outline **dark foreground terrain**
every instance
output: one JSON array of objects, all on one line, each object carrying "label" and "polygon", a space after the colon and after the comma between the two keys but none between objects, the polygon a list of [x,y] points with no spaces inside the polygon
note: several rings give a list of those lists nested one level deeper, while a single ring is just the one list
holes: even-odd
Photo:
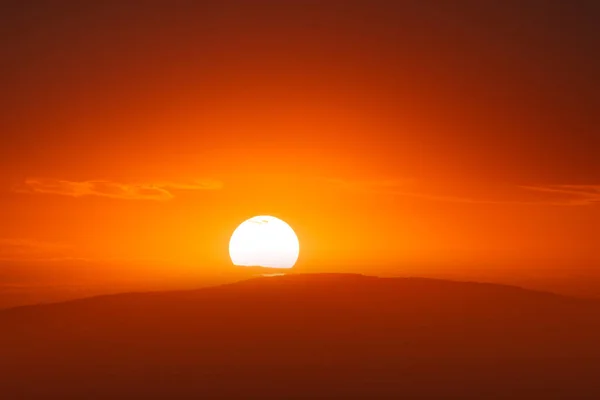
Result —
[{"label": "dark foreground terrain", "polygon": [[192,399],[209,398],[278,399],[308,398],[565,399],[600,399],[600,305],[596,302],[498,285],[419,279],[388,279],[351,275],[291,275],[254,279],[240,283],[191,291],[113,295],[49,305],[23,307],[0,311],[0,399]]}]

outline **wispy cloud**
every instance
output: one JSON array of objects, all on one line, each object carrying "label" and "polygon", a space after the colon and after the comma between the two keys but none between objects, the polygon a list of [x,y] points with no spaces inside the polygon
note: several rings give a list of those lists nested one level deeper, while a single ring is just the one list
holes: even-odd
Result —
[{"label": "wispy cloud", "polygon": [[532,186],[522,186],[524,189],[548,194],[558,198],[555,200],[565,205],[589,205],[600,204],[600,185],[534,185]]},{"label": "wispy cloud", "polygon": [[62,258],[70,248],[70,246],[61,243],[47,242],[35,240],[18,238],[0,238],[0,260],[9,260],[26,258],[27,259],[47,259]]},{"label": "wispy cloud", "polygon": [[127,183],[104,180],[97,180],[75,181],[52,179],[33,179],[28,179],[22,184],[14,188],[15,191],[24,193],[50,194],[74,197],[92,196],[96,196],[127,200],[143,200],[166,201],[175,197],[173,191],[180,190],[217,190],[223,187],[222,182],[213,180],[195,180],[187,182],[167,182],[145,183]]},{"label": "wispy cloud", "polygon": [[469,190],[454,189],[451,194],[433,185],[409,179],[397,180],[360,180],[326,179],[329,183],[340,189],[361,193],[375,193],[419,198],[432,201],[479,204],[511,204],[565,206],[586,206],[600,204],[600,185],[534,185],[505,187],[501,195],[494,190],[487,191],[480,184],[476,194]]}]

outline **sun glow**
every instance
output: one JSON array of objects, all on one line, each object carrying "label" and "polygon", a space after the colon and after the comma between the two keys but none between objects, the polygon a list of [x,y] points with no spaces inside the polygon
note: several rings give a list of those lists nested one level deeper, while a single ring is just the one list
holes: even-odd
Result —
[{"label": "sun glow", "polygon": [[271,216],[256,216],[242,223],[233,233],[229,245],[229,252],[233,264],[239,266],[256,266],[276,268],[292,268],[298,259],[299,253],[299,241],[294,231],[286,222]]}]

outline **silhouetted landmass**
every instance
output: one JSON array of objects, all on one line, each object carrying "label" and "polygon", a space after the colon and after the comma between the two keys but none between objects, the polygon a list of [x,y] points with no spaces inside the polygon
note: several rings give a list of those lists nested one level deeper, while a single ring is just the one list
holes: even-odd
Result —
[{"label": "silhouetted landmass", "polygon": [[328,398],[547,399],[600,399],[600,303],[592,301],[498,285],[425,279],[389,278],[325,274],[321,275],[291,275],[253,279],[233,284],[190,291],[112,295],[48,305],[30,306],[0,311],[0,397],[7,399],[172,399],[229,398],[258,399]]}]

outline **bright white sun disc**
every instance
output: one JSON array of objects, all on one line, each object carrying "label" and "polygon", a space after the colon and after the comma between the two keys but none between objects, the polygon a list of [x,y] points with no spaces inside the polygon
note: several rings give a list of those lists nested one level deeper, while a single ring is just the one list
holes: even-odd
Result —
[{"label": "bright white sun disc", "polygon": [[230,257],[234,265],[241,266],[257,266],[275,268],[292,268],[298,259],[299,253],[299,241],[293,229],[285,222],[275,217],[269,216],[256,216],[245,221],[237,227],[230,239],[229,248]]}]

